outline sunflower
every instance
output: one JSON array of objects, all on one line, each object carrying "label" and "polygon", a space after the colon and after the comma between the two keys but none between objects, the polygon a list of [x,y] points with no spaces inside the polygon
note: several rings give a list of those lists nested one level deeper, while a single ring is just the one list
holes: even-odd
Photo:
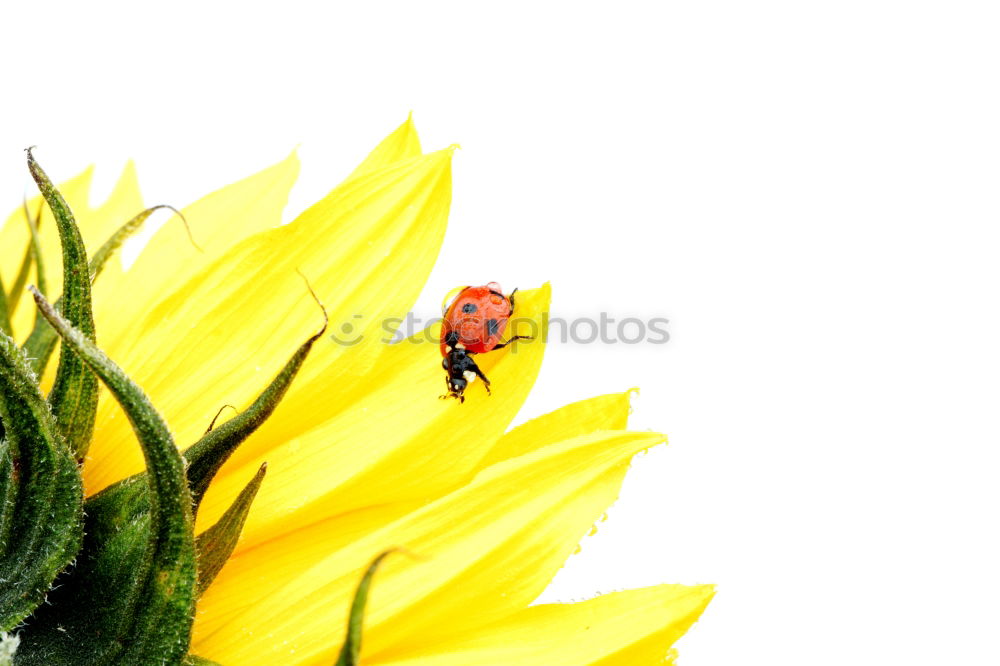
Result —
[{"label": "sunflower", "polygon": [[[288,369],[288,356],[305,348],[286,393],[218,470],[206,492],[197,493],[196,534],[237,519],[230,544],[197,602],[189,652],[222,664],[332,664],[342,649],[357,585],[373,557],[394,548],[407,551],[385,559],[367,594],[361,663],[390,665],[548,664],[654,664],[673,659],[672,644],[694,623],[714,594],[711,586],[666,585],[613,593],[575,604],[531,604],[615,498],[633,455],[665,441],[663,434],[627,431],[628,392],[586,399],[509,429],[538,372],[544,351],[544,335],[481,360],[494,385],[492,397],[473,390],[465,404],[440,399],[442,374],[433,328],[400,344],[385,344],[384,322],[401,319],[416,299],[442,244],[450,202],[452,148],[424,154],[410,119],[385,138],[345,181],[287,225],[279,222],[300,165],[294,155],[183,209],[183,223],[168,220],[149,240],[127,271],[113,255],[91,285],[97,346],[145,393],[183,449],[202,438],[211,422],[219,430],[255,405],[263,388]],[[0,268],[12,338],[22,342],[43,325],[29,299],[21,297],[28,265],[49,296],[62,294],[59,222],[38,197],[12,213],[0,233]],[[144,457],[118,389],[110,384],[97,403],[92,432],[77,440],[85,496],[98,498],[144,471]],[[90,169],[60,186],[87,248],[101,247],[121,229],[143,207],[134,166],[129,163],[107,201],[96,207],[89,202]],[[548,285],[518,293],[517,319],[543,323],[551,295]],[[323,318],[301,276],[325,306],[330,329],[317,343],[311,341]],[[38,370],[43,394],[59,381],[54,360]]]}]

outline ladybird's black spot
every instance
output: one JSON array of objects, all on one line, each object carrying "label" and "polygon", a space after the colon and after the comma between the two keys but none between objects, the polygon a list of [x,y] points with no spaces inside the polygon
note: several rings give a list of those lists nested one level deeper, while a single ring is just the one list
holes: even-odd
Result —
[{"label": "ladybird's black spot", "polygon": [[495,319],[488,319],[487,324],[488,332],[490,336],[496,335],[499,329],[498,321]]},{"label": "ladybird's black spot", "polygon": [[475,313],[477,310],[477,306],[473,303],[470,302],[463,305],[462,310],[465,313]]}]

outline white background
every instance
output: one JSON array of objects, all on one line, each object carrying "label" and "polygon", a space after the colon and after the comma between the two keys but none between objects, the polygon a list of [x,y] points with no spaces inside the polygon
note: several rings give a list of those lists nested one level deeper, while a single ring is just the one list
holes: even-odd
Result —
[{"label": "white background", "polygon": [[328,3],[196,4],[5,3],[0,30],[3,96],[0,165],[3,201],[16,205],[26,183],[21,149],[34,142],[50,174],[63,178],[96,161],[98,196],[107,191],[126,157],[138,159],[146,202],[182,204],[283,157],[299,143],[304,168],[288,214],[319,198],[413,109],[426,149],[462,143],[455,159],[455,194],[448,239],[418,309],[433,311],[449,286],[496,279],[507,287],[553,283],[557,316],[667,316],[672,340],[662,346],[553,345],[520,420],[587,396],[640,385],[633,425],[668,431],[672,444],[637,460],[610,518],[560,574],[545,599],[578,599],[609,590],[668,582],[716,582],[720,592],[701,622],[680,645],[685,666],[744,664],[998,664],[998,439],[1000,393],[998,233],[1000,136],[998,17],[993,2],[771,2],[566,3]]}]

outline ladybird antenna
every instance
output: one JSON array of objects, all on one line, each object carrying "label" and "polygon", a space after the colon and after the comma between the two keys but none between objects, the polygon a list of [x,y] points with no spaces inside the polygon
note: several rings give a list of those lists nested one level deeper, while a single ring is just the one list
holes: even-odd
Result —
[{"label": "ladybird antenna", "polygon": [[295,268],[296,271],[304,281],[309,292],[314,300],[321,310],[324,321],[322,326],[318,333],[313,336],[313,340],[317,339],[324,334],[328,326],[329,318],[327,310],[312,286],[307,276],[299,268]]}]

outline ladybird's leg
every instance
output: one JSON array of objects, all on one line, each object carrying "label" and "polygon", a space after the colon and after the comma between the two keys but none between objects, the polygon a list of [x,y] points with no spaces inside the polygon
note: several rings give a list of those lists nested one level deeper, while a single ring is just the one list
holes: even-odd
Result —
[{"label": "ladybird's leg", "polygon": [[504,348],[517,340],[522,340],[520,339],[529,340],[535,339],[531,336],[516,335],[509,340],[505,342],[499,344],[494,347],[493,350]]},{"label": "ladybird's leg", "polygon": [[480,368],[474,363],[470,357],[469,359],[471,363],[470,369],[481,379],[487,391],[488,395],[491,395],[490,382]]},{"label": "ladybird's leg", "polygon": [[515,288],[508,297],[511,309],[511,314],[513,314],[515,303],[514,297],[518,290],[518,288]]}]

